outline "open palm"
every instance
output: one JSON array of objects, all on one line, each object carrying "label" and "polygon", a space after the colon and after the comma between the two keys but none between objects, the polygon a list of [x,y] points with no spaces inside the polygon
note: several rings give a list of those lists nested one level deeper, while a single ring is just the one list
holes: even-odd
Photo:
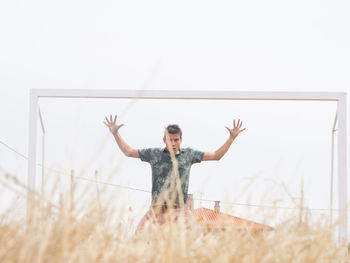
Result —
[{"label": "open palm", "polygon": [[242,120],[241,122],[239,118],[236,124],[236,120],[234,118],[233,123],[233,129],[230,129],[230,128],[226,126],[227,130],[230,132],[230,136],[234,138],[238,136],[241,132],[242,132],[247,128],[241,129],[242,127]]},{"label": "open palm", "polygon": [[117,122],[117,115],[114,116],[114,120],[111,114],[109,120],[106,115],[106,118],[105,116],[106,121],[104,121],[104,124],[108,127],[110,131],[113,135],[118,132],[119,129],[123,126],[125,125],[123,124],[117,125],[116,120]]}]

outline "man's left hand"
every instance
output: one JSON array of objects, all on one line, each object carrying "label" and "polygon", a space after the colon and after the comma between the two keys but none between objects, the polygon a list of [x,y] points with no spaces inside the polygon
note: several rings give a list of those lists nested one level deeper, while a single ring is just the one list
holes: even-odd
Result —
[{"label": "man's left hand", "polygon": [[247,128],[241,129],[242,125],[242,120],[241,122],[239,118],[236,124],[236,120],[234,118],[233,123],[233,129],[230,129],[230,128],[226,126],[227,129],[230,133],[230,137],[234,138],[238,136],[241,132],[242,132]]}]

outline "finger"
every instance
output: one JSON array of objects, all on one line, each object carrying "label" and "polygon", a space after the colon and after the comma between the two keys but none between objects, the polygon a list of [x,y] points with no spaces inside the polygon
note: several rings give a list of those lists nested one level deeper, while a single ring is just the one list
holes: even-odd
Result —
[{"label": "finger", "polygon": [[122,124],[118,126],[118,129],[124,126],[124,124]]},{"label": "finger", "polygon": [[239,128],[241,128],[243,123],[244,122],[240,121]]},{"label": "finger", "polygon": [[233,127],[235,128],[236,127],[236,123],[234,118],[233,123]]},{"label": "finger", "polygon": [[247,129],[245,128],[241,130],[238,132],[242,132]]},{"label": "finger", "polygon": [[105,118],[108,124],[110,123],[106,115]]},{"label": "finger", "polygon": [[112,115],[110,115],[110,122],[113,122]]},{"label": "finger", "polygon": [[117,114],[116,116],[115,114],[114,123],[116,123],[117,118]]},{"label": "finger", "polygon": [[106,122],[103,122],[108,128],[109,126]]},{"label": "finger", "polygon": [[239,127],[240,123],[240,119],[238,119],[236,125],[236,127]]},{"label": "finger", "polygon": [[231,129],[229,127],[225,126],[225,127],[231,134]]}]

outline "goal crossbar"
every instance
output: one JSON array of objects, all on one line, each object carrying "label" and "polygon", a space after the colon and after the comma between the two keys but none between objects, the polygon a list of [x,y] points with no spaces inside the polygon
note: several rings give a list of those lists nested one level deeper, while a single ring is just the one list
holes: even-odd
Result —
[{"label": "goal crossbar", "polygon": [[[29,134],[28,157],[28,175],[27,179],[28,193],[35,191],[36,168],[37,138],[38,104],[39,98],[93,98],[138,99],[164,99],[187,100],[279,100],[302,101],[333,101],[337,102],[338,125],[338,145],[337,149],[338,157],[337,161],[338,173],[338,205],[340,217],[341,218],[339,227],[338,240],[340,244],[347,244],[347,147],[347,100],[345,92],[281,92],[277,91],[273,92],[269,91],[212,91],[190,90],[119,90],[69,89],[30,89],[29,116]],[[28,203],[27,208],[27,216],[28,216],[30,208]]]}]

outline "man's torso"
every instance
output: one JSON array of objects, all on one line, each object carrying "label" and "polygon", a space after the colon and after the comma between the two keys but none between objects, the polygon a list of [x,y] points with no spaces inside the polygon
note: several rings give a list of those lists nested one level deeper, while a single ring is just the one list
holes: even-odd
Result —
[{"label": "man's torso", "polygon": [[175,155],[176,162],[175,166],[177,165],[178,169],[173,170],[173,163],[169,152],[164,148],[148,148],[139,150],[139,154],[142,161],[145,161],[150,163],[152,170],[152,205],[163,205],[165,201],[170,201],[172,205],[180,206],[187,203],[187,194],[188,190],[190,169],[192,164],[200,162],[203,158],[204,153],[190,148],[184,148],[179,150]]}]

